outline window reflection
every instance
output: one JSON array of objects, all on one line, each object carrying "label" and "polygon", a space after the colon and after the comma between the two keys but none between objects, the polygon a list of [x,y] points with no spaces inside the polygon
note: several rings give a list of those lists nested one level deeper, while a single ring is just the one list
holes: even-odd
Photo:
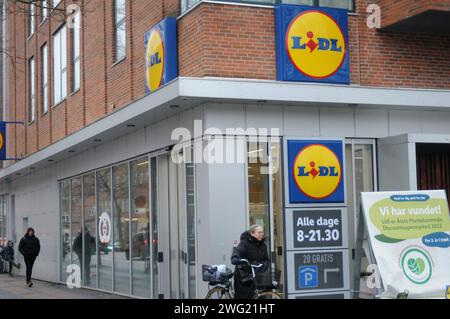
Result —
[{"label": "window reflection", "polygon": [[81,178],[72,179],[71,186],[71,232],[72,248],[72,252],[71,256],[72,264],[75,264],[79,266],[83,273],[81,259],[82,261],[82,244],[78,244],[77,237],[81,234],[82,226],[82,183]]},{"label": "window reflection", "polygon": [[151,292],[150,285],[151,281],[150,256],[150,231],[149,208],[149,159],[147,157],[131,162],[130,166],[131,170],[131,203],[132,209],[131,232],[131,244],[126,251],[127,259],[131,259],[132,265],[133,294],[143,297],[151,297]]},{"label": "window reflection", "polygon": [[83,229],[84,233],[82,236],[83,250],[83,259],[82,261],[83,267],[82,279],[85,286],[93,287],[97,286],[96,280],[97,264],[96,257],[97,253],[96,232],[97,234],[96,219],[96,208],[95,185],[95,174],[90,174],[83,177],[83,221],[84,225]]},{"label": "window reflection", "polygon": [[98,264],[99,288],[102,289],[112,291],[112,250],[110,250],[110,244],[112,241],[112,233],[111,224],[112,220],[111,209],[111,170],[108,168],[97,172],[97,195],[98,213],[97,218],[98,231],[97,233],[99,237],[98,244]]},{"label": "window reflection", "polygon": [[130,224],[129,211],[129,195],[128,172],[128,163],[113,167],[113,203],[114,207],[113,236],[113,242],[110,242],[110,250],[113,250],[114,254],[114,291],[124,293],[130,293],[130,262],[127,258],[126,252],[129,247],[129,228]]},{"label": "window reflection", "polygon": [[61,190],[61,243],[62,241],[61,250],[61,281],[65,283],[69,274],[66,272],[67,268],[71,263],[70,259],[71,255],[71,249],[70,245],[71,241],[70,236],[70,181],[65,181],[61,183],[60,192]]}]

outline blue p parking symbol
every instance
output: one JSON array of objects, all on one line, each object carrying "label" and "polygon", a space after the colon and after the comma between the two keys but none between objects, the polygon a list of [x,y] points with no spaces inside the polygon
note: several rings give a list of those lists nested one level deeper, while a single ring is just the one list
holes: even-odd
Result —
[{"label": "blue p parking symbol", "polygon": [[299,269],[299,284],[300,288],[317,288],[318,286],[318,266],[300,266]]}]

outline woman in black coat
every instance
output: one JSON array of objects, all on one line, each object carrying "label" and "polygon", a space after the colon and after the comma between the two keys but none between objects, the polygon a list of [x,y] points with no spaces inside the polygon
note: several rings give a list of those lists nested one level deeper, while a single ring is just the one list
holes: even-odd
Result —
[{"label": "woman in black coat", "polygon": [[21,240],[19,244],[19,249],[20,253],[24,256],[24,259],[26,267],[26,283],[29,288],[34,284],[31,281],[32,269],[35,261],[40,251],[40,244],[39,239],[35,236],[35,232],[33,228],[28,228],[27,232]]},{"label": "woman in black coat", "polygon": [[240,242],[238,246],[234,248],[231,258],[232,264],[236,265],[234,277],[234,281],[235,299],[247,299],[252,298],[255,288],[253,280],[251,280],[251,269],[246,264],[241,262],[241,259],[246,259],[253,265],[264,264],[260,269],[256,270],[258,272],[264,272],[268,270],[270,265],[270,260],[265,242],[263,227],[258,225],[252,225],[249,230],[241,234]]}]

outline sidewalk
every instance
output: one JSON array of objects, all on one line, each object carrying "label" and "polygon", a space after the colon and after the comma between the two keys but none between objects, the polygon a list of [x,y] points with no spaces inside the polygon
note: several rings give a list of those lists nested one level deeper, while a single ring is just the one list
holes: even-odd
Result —
[{"label": "sidewalk", "polygon": [[0,274],[0,299],[128,299],[128,298],[120,296],[84,289],[70,289],[66,286],[37,280],[33,280],[33,287],[30,288],[25,286],[25,278],[18,276],[11,277],[7,274]]}]

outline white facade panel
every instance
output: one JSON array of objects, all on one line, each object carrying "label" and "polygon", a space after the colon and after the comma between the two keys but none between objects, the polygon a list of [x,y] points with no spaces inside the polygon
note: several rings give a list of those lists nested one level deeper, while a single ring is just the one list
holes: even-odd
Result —
[{"label": "white facade panel", "polygon": [[355,112],[355,137],[385,137],[389,135],[388,118],[388,111],[386,110],[360,109],[356,109]]},{"label": "white facade panel", "polygon": [[322,108],[320,110],[320,135],[323,136],[347,137],[351,137],[355,136],[355,129],[354,110],[350,109],[323,108]]},{"label": "white facade panel", "polygon": [[294,106],[284,106],[284,134],[291,136],[320,136],[319,123],[319,109],[316,107]]}]

